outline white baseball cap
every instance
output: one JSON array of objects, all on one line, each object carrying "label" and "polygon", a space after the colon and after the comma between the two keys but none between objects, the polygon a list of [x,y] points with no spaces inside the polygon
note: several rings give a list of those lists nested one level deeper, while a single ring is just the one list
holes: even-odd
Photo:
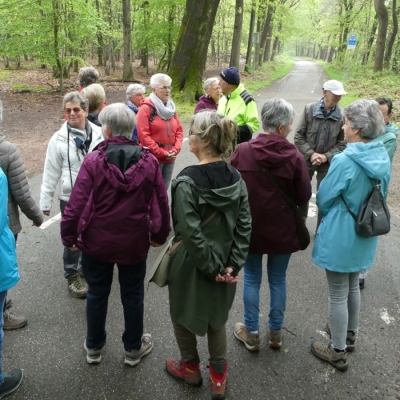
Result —
[{"label": "white baseball cap", "polygon": [[346,95],[347,93],[344,89],[343,85],[340,81],[334,80],[329,80],[325,82],[323,86],[323,90],[327,90],[332,92],[333,94],[338,95]]}]

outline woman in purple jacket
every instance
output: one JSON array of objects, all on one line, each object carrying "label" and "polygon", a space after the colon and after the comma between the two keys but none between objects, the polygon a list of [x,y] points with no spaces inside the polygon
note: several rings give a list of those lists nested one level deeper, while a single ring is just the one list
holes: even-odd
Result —
[{"label": "woman in purple jacket", "polygon": [[288,142],[287,137],[291,130],[295,113],[292,105],[282,99],[271,99],[264,104],[261,115],[264,132],[248,142],[238,145],[230,163],[239,170],[247,186],[252,220],[252,230],[249,253],[244,266],[244,323],[238,322],[235,326],[235,337],[244,344],[249,351],[258,351],[260,346],[259,331],[259,293],[262,280],[262,256],[268,254],[267,270],[270,293],[270,306],[268,328],[269,347],[277,349],[281,348],[282,330],[286,305],[286,273],[291,254],[299,250],[299,243],[294,212],[263,171],[267,168],[284,191],[299,205],[305,204],[311,196],[311,186],[304,158],[293,144]]},{"label": "woman in purple jacket", "polygon": [[82,249],[82,266],[88,285],[86,313],[87,313],[87,334],[84,344],[87,362],[91,364],[98,364],[101,360],[101,350],[106,341],[105,327],[108,299],[112,284],[114,264],[118,265],[121,297],[124,312],[125,330],[122,339],[125,350],[125,365],[136,366],[144,355],[149,354],[153,347],[151,336],[143,333],[143,313],[144,281],[146,270],[146,259],[150,245],[156,247],[166,242],[170,229],[170,220],[167,194],[158,162],[148,149],[142,148],[136,142],[130,140],[135,123],[135,116],[123,103],[117,103],[108,106],[102,110],[99,116],[105,141],[99,144],[96,150],[85,157],[61,222],[61,233],[63,244],[73,250]]},{"label": "woman in purple jacket", "polygon": [[197,114],[199,111],[207,109],[210,110],[217,110],[219,100],[222,94],[221,88],[219,84],[219,78],[214,77],[207,79],[204,83],[203,87],[205,95],[201,96],[198,102],[194,111],[194,114]]}]

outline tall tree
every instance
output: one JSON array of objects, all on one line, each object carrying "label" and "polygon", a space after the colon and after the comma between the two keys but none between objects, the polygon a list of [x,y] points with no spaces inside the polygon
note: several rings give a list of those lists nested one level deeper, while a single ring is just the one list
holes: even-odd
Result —
[{"label": "tall tree", "polygon": [[250,71],[251,57],[252,50],[253,44],[253,40],[252,42],[253,36],[255,23],[256,11],[256,2],[257,1],[253,0],[251,6],[251,12],[249,30],[249,34],[247,50],[246,56],[245,71],[248,72]]},{"label": "tall tree", "polygon": [[390,64],[393,48],[394,43],[398,32],[398,15],[397,15],[399,11],[397,8],[397,2],[396,0],[392,0],[392,19],[393,21],[392,26],[392,30],[390,38],[388,42],[388,43],[385,55],[385,66],[388,68]]},{"label": "tall tree", "polygon": [[221,0],[187,0],[184,14],[177,42],[170,67],[168,73],[173,81],[172,83],[174,91],[178,91],[184,93],[184,97],[189,100],[193,100],[196,93],[200,94],[202,91],[202,78],[206,63],[208,47],[210,40],[217,10]]},{"label": "tall tree", "polygon": [[243,19],[243,10],[244,0],[236,0],[235,11],[235,18],[233,35],[232,40],[232,47],[230,61],[230,66],[233,66],[239,69],[240,59],[240,51],[242,35]]},{"label": "tall tree", "polygon": [[386,37],[387,33],[388,25],[388,13],[385,4],[384,0],[374,0],[374,4],[376,12],[378,16],[378,35],[376,45],[376,50],[374,64],[374,72],[382,71],[383,67]]},{"label": "tall tree", "polygon": [[130,6],[131,0],[122,0],[123,25],[123,74],[122,79],[127,80],[133,80],[132,54],[131,33],[132,30],[131,27],[132,24],[131,21],[131,10]]}]

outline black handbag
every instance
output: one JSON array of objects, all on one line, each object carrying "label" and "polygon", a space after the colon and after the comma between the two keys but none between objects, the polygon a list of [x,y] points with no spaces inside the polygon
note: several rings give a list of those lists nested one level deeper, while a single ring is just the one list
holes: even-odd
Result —
[{"label": "black handbag", "polygon": [[355,227],[356,233],[360,236],[367,238],[386,234],[390,232],[390,213],[385,200],[380,191],[381,182],[378,180],[365,198],[362,204],[359,212],[357,216],[351,211],[342,194],[341,198],[345,205],[348,211],[355,221]]},{"label": "black handbag", "polygon": [[282,188],[280,184],[274,177],[267,168],[263,168],[263,172],[268,176],[270,182],[277,190],[286,202],[287,202],[294,212],[296,223],[297,233],[299,240],[300,250],[305,250],[310,243],[310,235],[308,229],[305,224],[305,222],[302,216],[298,206],[291,197],[286,194]]}]

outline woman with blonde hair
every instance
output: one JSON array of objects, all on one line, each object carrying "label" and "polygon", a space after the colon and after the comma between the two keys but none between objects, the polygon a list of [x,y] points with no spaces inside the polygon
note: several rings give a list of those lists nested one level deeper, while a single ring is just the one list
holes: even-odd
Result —
[{"label": "woman with blonde hair", "polygon": [[170,311],[176,339],[180,350],[180,359],[166,359],[166,369],[169,374],[193,386],[200,386],[202,382],[199,355],[197,351],[196,336],[208,336],[212,399],[224,399],[227,377],[227,349],[225,324],[235,295],[238,272],[244,263],[248,248],[251,228],[251,221],[246,187],[237,170],[222,160],[222,156],[227,156],[237,128],[234,121],[219,115],[214,111],[204,111],[193,116],[190,121],[189,142],[190,151],[195,155],[199,162],[182,170],[172,184],[172,215],[176,241],[183,241],[172,257],[168,278]]},{"label": "woman with blonde hair", "polygon": [[89,121],[98,126],[102,126],[101,125],[98,118],[99,114],[103,107],[106,98],[105,91],[102,85],[94,83],[82,89],[81,93],[89,102],[89,112],[87,118]]}]

